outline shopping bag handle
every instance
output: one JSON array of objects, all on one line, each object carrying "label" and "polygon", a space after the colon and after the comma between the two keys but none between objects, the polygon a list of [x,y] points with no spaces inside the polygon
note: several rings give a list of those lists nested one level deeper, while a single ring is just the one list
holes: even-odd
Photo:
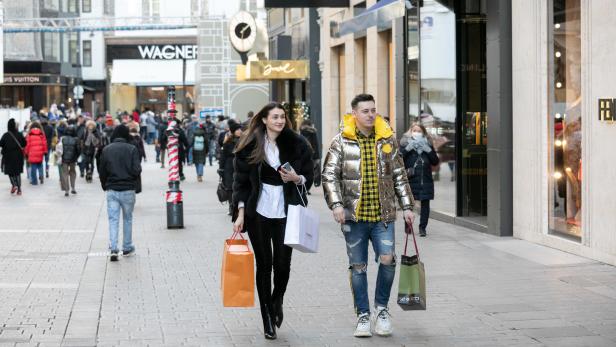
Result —
[{"label": "shopping bag handle", "polygon": [[239,236],[243,241],[244,239],[244,237],[241,232],[236,232],[234,231],[230,239],[233,240],[237,239],[238,237],[236,236]]},{"label": "shopping bag handle", "polygon": [[300,192],[300,188],[299,190],[298,185],[295,185],[296,188],[299,194],[300,200],[302,201],[302,205],[303,207],[307,207],[307,205],[304,200],[303,197],[302,192],[307,192],[307,190],[305,184],[303,184],[301,185],[302,189]]},{"label": "shopping bag handle", "polygon": [[[419,254],[418,247],[416,242],[416,238],[414,232],[414,230],[412,224],[406,224],[405,222],[405,228],[409,231],[413,238],[414,245],[416,252],[417,258],[419,261]],[[406,235],[405,244],[404,253],[405,257],[407,255],[408,237],[409,233],[407,231]]]}]

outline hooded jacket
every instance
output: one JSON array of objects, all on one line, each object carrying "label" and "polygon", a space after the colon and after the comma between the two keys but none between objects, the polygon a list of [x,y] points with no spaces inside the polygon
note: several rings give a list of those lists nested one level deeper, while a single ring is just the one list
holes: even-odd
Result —
[{"label": "hooded jacket", "polygon": [[[340,206],[344,207],[346,220],[357,221],[357,212],[361,203],[362,166],[360,147],[356,134],[355,118],[351,115],[344,115],[342,132],[335,136],[326,155],[322,175],[322,184],[327,205],[331,209]],[[378,116],[375,120],[376,163],[381,211],[381,221],[387,223],[395,221],[396,217],[396,197],[402,209],[412,209],[414,202],[404,166],[393,131],[382,117]]]},{"label": "hooded jacket", "polygon": [[42,163],[44,159],[44,155],[46,154],[48,150],[46,137],[40,129],[36,128],[32,128],[26,139],[27,143],[25,149],[25,153],[28,158],[28,163],[35,164]]}]

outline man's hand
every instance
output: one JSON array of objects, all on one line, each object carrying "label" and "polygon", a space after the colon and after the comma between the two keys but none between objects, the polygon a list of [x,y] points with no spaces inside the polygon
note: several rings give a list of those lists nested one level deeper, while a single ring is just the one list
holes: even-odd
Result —
[{"label": "man's hand", "polygon": [[345,222],[345,215],[344,208],[341,206],[339,206],[333,209],[333,215],[336,222],[342,224]]},{"label": "man's hand", "polygon": [[[411,225],[414,223],[415,216],[412,210],[408,209],[403,211],[403,216],[406,223],[406,224]],[[405,230],[406,232],[406,227]]]},{"label": "man's hand", "polygon": [[234,232],[243,232],[244,222],[244,208],[240,208],[238,211],[238,215],[233,225],[233,228]]}]

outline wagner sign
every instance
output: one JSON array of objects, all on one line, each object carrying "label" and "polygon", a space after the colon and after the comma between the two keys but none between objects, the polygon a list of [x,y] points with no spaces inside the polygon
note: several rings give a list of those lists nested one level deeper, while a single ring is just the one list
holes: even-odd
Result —
[{"label": "wagner sign", "polygon": [[296,61],[294,60],[268,60],[264,61],[249,61],[245,69],[245,73],[240,69],[238,69],[238,80],[248,80],[264,80],[287,79],[306,79],[308,76],[308,62],[303,60]]},{"label": "wagner sign", "polygon": [[116,59],[134,59],[157,60],[176,60],[180,59],[193,60],[197,59],[198,51],[198,46],[190,44],[146,44],[142,45],[107,45],[107,62],[110,63]]}]

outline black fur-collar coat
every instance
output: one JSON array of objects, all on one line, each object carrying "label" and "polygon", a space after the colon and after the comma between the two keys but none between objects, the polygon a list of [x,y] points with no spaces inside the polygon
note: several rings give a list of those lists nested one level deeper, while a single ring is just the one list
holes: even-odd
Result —
[{"label": "black fur-collar coat", "polygon": [[[233,193],[232,197],[233,211],[233,221],[237,216],[237,207],[239,202],[243,200],[245,207],[244,213],[245,217],[244,229],[248,230],[252,225],[251,220],[257,216],[256,209],[262,185],[260,178],[261,167],[268,164],[263,162],[258,164],[249,164],[249,158],[255,146],[255,142],[252,142],[236,154],[234,162]],[[276,142],[279,152],[279,158],[281,163],[289,162],[297,174],[305,177],[306,181],[305,186],[308,191],[313,183],[314,172],[311,147],[304,138],[290,129],[285,128],[277,138]],[[301,205],[303,201],[308,202],[306,194],[302,193],[301,200],[298,191],[294,182],[287,182],[283,187],[286,213],[289,205]]]}]

